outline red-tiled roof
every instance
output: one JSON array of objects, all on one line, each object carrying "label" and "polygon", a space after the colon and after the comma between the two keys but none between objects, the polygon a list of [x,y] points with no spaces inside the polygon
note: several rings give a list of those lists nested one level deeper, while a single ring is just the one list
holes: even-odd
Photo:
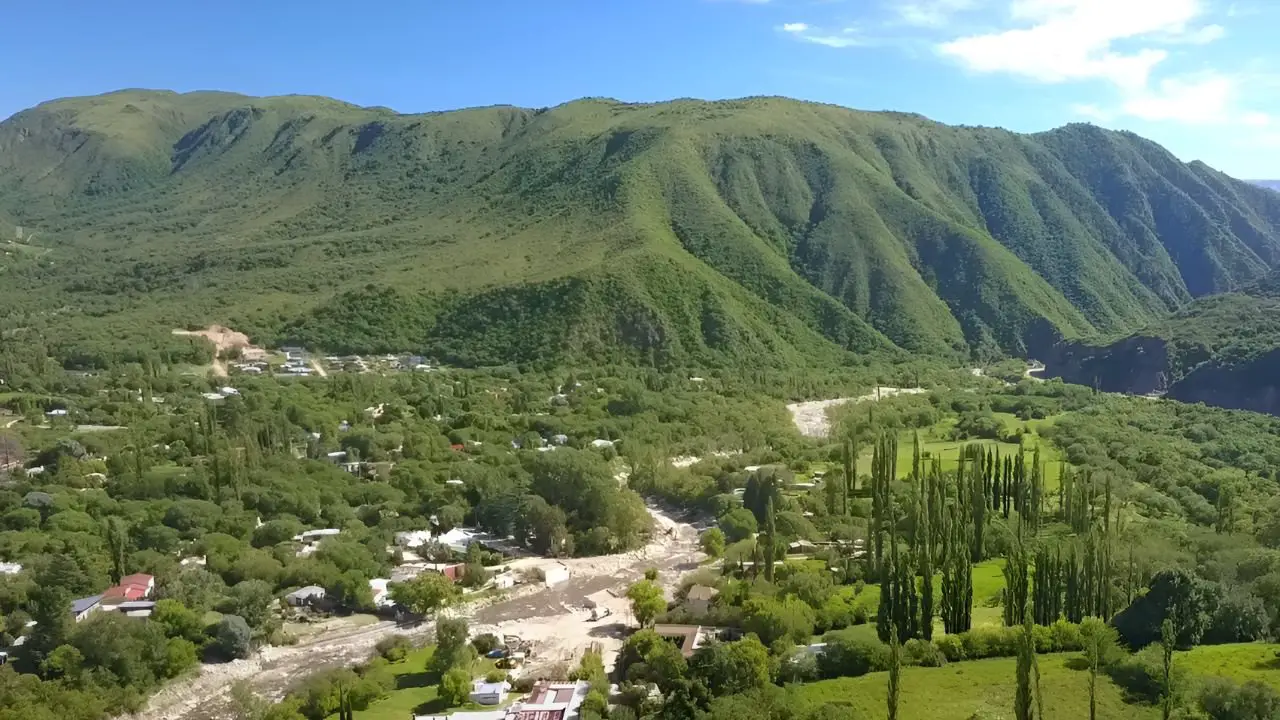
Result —
[{"label": "red-tiled roof", "polygon": [[132,584],[147,586],[153,583],[154,579],[152,575],[141,573],[136,573],[121,578],[120,585],[124,586]]},{"label": "red-tiled roof", "polygon": [[515,720],[563,720],[567,708],[552,709],[523,710],[515,712]]}]

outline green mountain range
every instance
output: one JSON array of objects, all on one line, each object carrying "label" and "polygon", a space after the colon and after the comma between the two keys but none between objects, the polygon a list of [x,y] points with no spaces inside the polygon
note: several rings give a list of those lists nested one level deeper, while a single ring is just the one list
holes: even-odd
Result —
[{"label": "green mountain range", "polygon": [[265,342],[297,341],[330,350],[417,350],[465,364],[576,359],[674,364],[790,364],[921,353],[950,359],[1047,353],[1061,339],[1124,335],[1161,319],[1194,299],[1244,288],[1280,265],[1280,194],[1227,177],[1200,163],[1185,164],[1142,137],[1079,124],[1028,136],[990,128],[948,127],[916,115],[866,112],[777,98],[633,104],[590,98],[547,109],[494,107],[415,115],[304,96],[256,98],[224,93],[129,91],[45,103],[0,122],[0,242],[0,301],[0,329],[28,328],[125,344],[183,326],[222,322]]},{"label": "green mountain range", "polygon": [[1280,271],[1276,271],[1237,292],[1197,299],[1166,318],[1118,339],[1064,342],[1050,353],[1045,374],[1109,391],[1163,395],[1180,400],[1280,415]]}]

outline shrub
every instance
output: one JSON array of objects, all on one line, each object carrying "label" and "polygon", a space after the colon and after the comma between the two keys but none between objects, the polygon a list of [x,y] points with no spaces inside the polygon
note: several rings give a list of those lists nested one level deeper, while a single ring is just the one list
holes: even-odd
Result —
[{"label": "shrub", "polygon": [[860,676],[870,672],[887,670],[889,660],[889,650],[887,645],[876,640],[863,638],[848,631],[836,631],[823,636],[827,646],[818,660],[818,669],[821,676],[827,678],[846,676]]},{"label": "shrub", "polygon": [[490,683],[499,683],[505,681],[509,681],[509,678],[506,672],[498,669],[495,669],[486,674],[485,678],[485,682]]},{"label": "shrub", "polygon": [[946,664],[947,659],[944,655],[933,643],[914,638],[907,641],[903,648],[903,653],[905,664],[924,667],[940,667]]},{"label": "shrub", "polygon": [[935,645],[948,662],[953,662],[962,661],[967,657],[962,639],[959,635],[944,635],[937,638],[933,641]]},{"label": "shrub", "polygon": [[1049,629],[1052,635],[1053,651],[1060,652],[1070,652],[1082,650],[1083,645],[1080,626],[1069,622],[1063,619],[1058,619]]},{"label": "shrub", "polygon": [[1252,680],[1240,686],[1225,678],[1216,677],[1204,679],[1198,703],[1212,720],[1252,720],[1277,717],[1280,713],[1280,693],[1266,684],[1256,680]]},{"label": "shrub", "polygon": [[485,633],[475,637],[470,642],[479,655],[485,655],[494,650],[502,647],[502,641],[495,635],[491,633]]},{"label": "shrub", "polygon": [[[1109,666],[1107,672],[1114,682],[1122,688],[1129,699],[1151,703],[1159,702],[1163,686],[1163,658],[1161,646],[1154,644]],[[1185,678],[1186,671],[1176,662],[1173,669],[1175,689],[1188,687]]]},{"label": "shrub", "polygon": [[390,662],[399,662],[405,659],[413,647],[412,643],[407,636],[397,634],[382,639],[376,644],[375,649],[380,656]]}]

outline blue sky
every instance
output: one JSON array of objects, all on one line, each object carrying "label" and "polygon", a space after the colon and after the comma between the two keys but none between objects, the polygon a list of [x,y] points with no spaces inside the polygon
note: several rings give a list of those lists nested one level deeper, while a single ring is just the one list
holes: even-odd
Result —
[{"label": "blue sky", "polygon": [[7,30],[0,72],[0,117],[54,97],[97,93],[125,87],[232,90],[252,94],[316,93],[411,112],[493,104],[548,106],[584,96],[607,96],[629,101],[782,95],[861,108],[913,111],[947,123],[994,125],[1032,132],[1080,120],[1141,133],[1166,145],[1184,159],[1200,159],[1239,177],[1280,177],[1280,50],[1272,43],[1280,21],[1280,0],[432,0],[341,3],[334,0],[196,3],[137,0],[127,3],[69,0],[59,3],[22,3],[0,11],[0,22]]}]

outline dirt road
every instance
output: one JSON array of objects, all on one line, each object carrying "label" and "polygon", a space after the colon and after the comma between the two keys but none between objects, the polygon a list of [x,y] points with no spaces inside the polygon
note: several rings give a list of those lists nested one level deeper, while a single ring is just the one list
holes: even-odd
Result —
[{"label": "dirt road", "polygon": [[[674,519],[656,507],[649,507],[655,522],[654,539],[642,549],[614,556],[563,560],[572,573],[569,580],[552,588],[519,587],[504,600],[478,607],[461,607],[450,613],[470,618],[475,633],[515,634],[534,643],[536,662],[533,671],[547,665],[572,661],[594,641],[602,644],[607,665],[611,665],[621,641],[623,627],[618,622],[626,618],[627,601],[614,597],[603,601],[614,613],[607,623],[591,624],[582,605],[588,595],[608,595],[607,589],[623,589],[651,567],[659,569],[661,584],[672,589],[683,573],[696,568],[703,556],[698,549],[698,531],[691,525]],[[157,694],[140,714],[116,720],[222,720],[229,717],[229,693],[232,683],[246,678],[260,694],[275,700],[312,673],[328,668],[349,666],[368,657],[379,639],[397,632],[421,639],[434,629],[431,623],[408,627],[385,622],[332,634],[292,647],[268,648],[248,660],[202,667],[199,675],[174,684]],[[512,563],[516,568],[552,562],[543,558],[527,558]]]},{"label": "dirt road", "polygon": [[239,350],[241,357],[246,360],[256,360],[265,359],[267,353],[260,348],[252,345],[247,335],[222,326],[213,325],[203,330],[194,331],[178,329],[171,330],[173,335],[202,337],[210,341],[215,346],[215,357],[210,366],[210,372],[217,377],[227,377],[229,373],[226,363],[218,356],[228,350]]},{"label": "dirt road", "polygon": [[826,412],[831,408],[850,403],[859,403],[878,400],[898,395],[925,393],[926,389],[921,387],[903,388],[879,386],[872,392],[859,397],[830,399],[789,404],[787,408],[792,414],[793,420],[801,434],[807,437],[826,438],[830,431],[830,421]]}]

